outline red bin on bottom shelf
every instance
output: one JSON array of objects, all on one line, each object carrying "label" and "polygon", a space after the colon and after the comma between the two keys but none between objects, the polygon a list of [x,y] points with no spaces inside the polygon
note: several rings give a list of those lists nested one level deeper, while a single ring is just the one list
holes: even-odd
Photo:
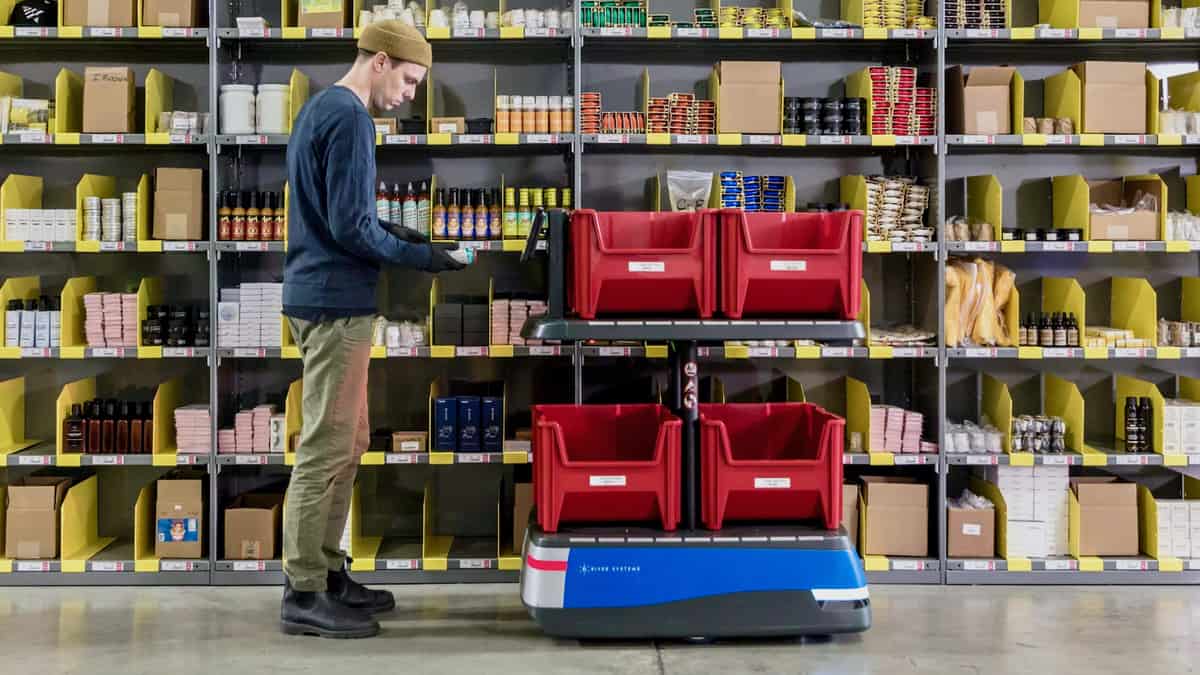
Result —
[{"label": "red bin on bottom shelf", "polygon": [[820,407],[810,403],[767,403],[763,404],[701,404],[700,409],[700,431],[701,515],[706,528],[720,530],[725,521],[818,520],[829,530],[836,530],[840,523],[843,470],[842,461],[845,421]]},{"label": "red bin on bottom shelf", "polygon": [[680,466],[682,422],[661,405],[640,404],[636,405],[537,405],[533,407],[534,490],[539,524],[546,532],[557,532],[560,522],[610,522],[659,521],[664,530],[676,530],[680,517]]}]

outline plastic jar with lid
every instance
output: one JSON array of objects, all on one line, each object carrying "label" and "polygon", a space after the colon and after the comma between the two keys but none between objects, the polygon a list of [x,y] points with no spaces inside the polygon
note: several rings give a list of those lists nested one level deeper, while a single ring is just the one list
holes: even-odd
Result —
[{"label": "plastic jar with lid", "polygon": [[524,97],[517,95],[510,96],[509,111],[509,132],[518,134],[523,133],[530,133],[531,129],[525,129],[523,123]]},{"label": "plastic jar with lid", "polygon": [[253,134],[255,130],[255,98],[253,85],[235,84],[229,84],[220,86],[219,108],[221,134]]},{"label": "plastic jar with lid", "polygon": [[562,97],[561,113],[563,133],[573,133],[575,118],[574,99],[571,95]]},{"label": "plastic jar with lid", "polygon": [[558,96],[549,96],[548,101],[549,125],[549,132],[553,134],[563,133],[562,106],[562,97]]},{"label": "plastic jar with lid", "polygon": [[523,119],[522,123],[525,133],[536,133],[537,126],[536,103],[535,97],[526,95],[523,99]]},{"label": "plastic jar with lid", "polygon": [[546,134],[550,132],[548,96],[537,96],[535,99],[535,125],[536,133],[542,134]]},{"label": "plastic jar with lid", "polygon": [[260,84],[258,88],[257,109],[257,131],[261,134],[283,134],[288,132],[288,117],[290,93],[290,86],[283,84]]},{"label": "plastic jar with lid", "polygon": [[510,97],[507,95],[496,95],[496,108],[495,131],[497,134],[510,133],[510,116],[509,105]]}]

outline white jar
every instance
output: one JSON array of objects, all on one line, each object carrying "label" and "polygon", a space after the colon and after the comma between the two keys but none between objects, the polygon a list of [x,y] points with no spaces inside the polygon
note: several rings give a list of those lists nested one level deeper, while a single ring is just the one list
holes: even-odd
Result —
[{"label": "white jar", "polygon": [[290,91],[290,86],[281,84],[262,84],[258,86],[257,111],[257,131],[261,134],[283,134],[288,132],[288,118]]},{"label": "white jar", "polygon": [[220,86],[220,128],[222,134],[253,134],[255,130],[256,106],[253,85],[233,84]]}]

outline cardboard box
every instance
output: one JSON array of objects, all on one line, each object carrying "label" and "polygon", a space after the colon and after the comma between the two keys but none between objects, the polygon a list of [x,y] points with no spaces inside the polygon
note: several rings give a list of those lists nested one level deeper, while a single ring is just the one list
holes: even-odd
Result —
[{"label": "cardboard box", "polygon": [[928,499],[929,487],[912,479],[897,477],[863,476],[860,509],[860,520],[863,555],[924,556],[928,554]]},{"label": "cardboard box", "polygon": [[71,482],[68,477],[29,476],[7,487],[5,557],[12,559],[51,559],[59,556],[59,511]]},{"label": "cardboard box", "polygon": [[183,27],[194,27],[198,25],[198,10],[196,0],[144,0],[142,24],[148,26]]},{"label": "cardboard box", "polygon": [[[1138,62],[1088,61],[1072,66],[1082,82],[1082,120],[1077,133],[1096,133],[1141,134],[1147,133],[1146,90],[1146,64]],[[1121,101],[1122,105],[1113,105],[1114,101]]]},{"label": "cardboard box", "polygon": [[947,549],[949,557],[962,558],[992,558],[995,554],[995,509],[967,509],[948,507]]},{"label": "cardboard box", "polygon": [[198,169],[157,168],[155,175],[153,238],[164,240],[198,240],[202,237],[203,195],[203,171]]},{"label": "cardboard box", "polygon": [[846,530],[852,544],[855,548],[859,548],[858,535],[859,513],[858,515],[859,486],[855,484],[843,484],[842,489],[842,509],[841,524]]},{"label": "cardboard box", "polygon": [[159,479],[157,483],[156,516],[156,538],[155,555],[160,558],[196,559],[202,557],[203,507],[203,481],[196,479]]},{"label": "cardboard box", "polygon": [[718,133],[780,134],[782,130],[782,102],[781,63],[777,61],[720,61],[716,67],[718,109],[717,113]]},{"label": "cardboard box", "polygon": [[464,117],[432,117],[430,125],[430,133],[439,133],[464,134],[466,127]]},{"label": "cardboard box", "polygon": [[86,67],[84,77],[83,108],[83,133],[134,133],[135,79],[132,70],[127,67]]},{"label": "cardboard box", "polygon": [[1079,27],[1120,28],[1150,28],[1150,4],[1148,0],[1079,0]]},{"label": "cardboard box", "polygon": [[246,494],[236,498],[224,512],[225,560],[268,560],[277,558],[282,507],[284,496],[279,494]]},{"label": "cardboard box", "polygon": [[[1089,213],[1090,225],[1090,239],[1095,240],[1121,240],[1143,241],[1159,239],[1159,211],[1147,210],[1136,210],[1129,214]],[[1158,180],[1110,180],[1088,181],[1091,204],[1134,205],[1140,192],[1156,195],[1161,209],[1162,199],[1162,183]]]},{"label": "cardboard box", "polygon": [[1016,69],[1011,67],[975,67],[964,75],[962,66],[955,66],[947,70],[947,123],[951,133],[975,135],[997,135],[1014,133],[1012,126],[1011,86]]},{"label": "cardboard box", "polygon": [[1120,483],[1109,477],[1080,477],[1071,479],[1071,488],[1079,501],[1079,513],[1078,554],[1094,556],[1130,556],[1138,554],[1139,546],[1137,485],[1133,483]]},{"label": "cardboard box", "polygon": [[348,0],[299,0],[298,26],[310,28],[347,28],[353,26],[352,19],[350,14],[351,4]]},{"label": "cardboard box", "polygon": [[71,26],[112,27],[130,27],[135,26],[135,0],[63,0],[63,17],[64,25]]},{"label": "cardboard box", "polygon": [[422,452],[426,452],[428,445],[428,432],[394,432],[392,435],[392,441],[391,452],[395,453]]},{"label": "cardboard box", "polygon": [[514,552],[520,555],[523,549],[525,536],[534,504],[533,483],[516,483],[514,488],[513,535],[513,542]]}]

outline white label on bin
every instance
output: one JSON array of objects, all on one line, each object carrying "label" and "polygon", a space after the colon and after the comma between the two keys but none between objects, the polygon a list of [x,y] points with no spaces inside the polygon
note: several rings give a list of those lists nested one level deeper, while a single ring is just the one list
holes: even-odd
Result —
[{"label": "white label on bin", "polygon": [[388,559],[384,561],[385,563],[385,568],[388,570],[413,570],[417,569],[416,560],[408,559]]},{"label": "white label on bin", "polygon": [[403,452],[419,452],[423,450],[421,442],[414,440],[402,441],[400,445],[400,450]]},{"label": "white label on bin", "polygon": [[805,260],[770,260],[770,270],[773,272],[805,272],[808,264]]},{"label": "white label on bin", "polygon": [[1071,560],[1051,560],[1047,559],[1044,564],[1044,569],[1047,571],[1069,571],[1076,568],[1075,561]]},{"label": "white label on bin", "polygon": [[1145,571],[1149,569],[1147,561],[1141,560],[1116,560],[1116,569],[1123,571]]},{"label": "white label on bin", "polygon": [[761,478],[757,477],[753,480],[755,489],[791,489],[791,479],[787,477],[765,477]]},{"label": "white label on bin", "polygon": [[627,483],[625,475],[591,475],[589,478],[589,487],[625,487]]},{"label": "white label on bin", "polygon": [[657,273],[661,273],[665,272],[665,262],[628,262],[628,272]]},{"label": "white label on bin", "polygon": [[968,536],[981,536],[982,529],[980,524],[970,523],[963,523],[962,528],[962,534]]}]

